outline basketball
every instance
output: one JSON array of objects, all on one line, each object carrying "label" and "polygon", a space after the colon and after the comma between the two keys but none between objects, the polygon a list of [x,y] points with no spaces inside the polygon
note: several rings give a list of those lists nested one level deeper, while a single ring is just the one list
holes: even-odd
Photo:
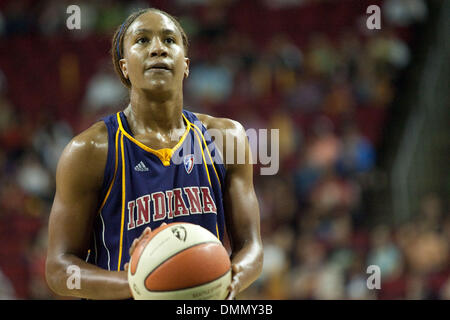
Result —
[{"label": "basketball", "polygon": [[231,263],[227,252],[217,237],[209,231],[201,226],[189,223],[172,223],[156,229],[149,235],[142,238],[136,247],[131,257],[128,272],[128,282],[134,298],[138,300],[224,300],[228,293],[227,289],[231,282]]}]

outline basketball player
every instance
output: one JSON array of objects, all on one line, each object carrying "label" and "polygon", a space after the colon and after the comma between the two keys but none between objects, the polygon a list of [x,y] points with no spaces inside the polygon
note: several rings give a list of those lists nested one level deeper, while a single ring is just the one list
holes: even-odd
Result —
[{"label": "basketball player", "polygon": [[[189,222],[203,226],[223,241],[226,232],[230,240],[233,277],[228,298],[232,299],[259,277],[262,266],[262,245],[260,236],[259,209],[253,186],[253,174],[247,137],[243,127],[236,121],[193,113],[183,108],[183,80],[189,76],[188,39],[176,19],[164,12],[154,9],[146,9],[133,14],[119,27],[114,36],[112,49],[113,63],[122,82],[129,88],[130,103],[124,110],[104,118],[74,138],[65,149],[59,161],[56,177],[56,192],[49,220],[49,242],[46,266],[46,278],[51,289],[59,295],[93,299],[122,299],[131,298],[126,268],[137,239],[164,223]],[[217,158],[226,159],[228,139],[223,139],[223,146],[216,146],[207,131],[211,129],[231,133],[235,143],[229,152],[235,152],[238,145],[245,145],[246,164],[220,163]],[[70,266],[79,267],[81,277],[78,287],[67,286]],[[203,161],[199,163],[192,162],[198,155]]]}]

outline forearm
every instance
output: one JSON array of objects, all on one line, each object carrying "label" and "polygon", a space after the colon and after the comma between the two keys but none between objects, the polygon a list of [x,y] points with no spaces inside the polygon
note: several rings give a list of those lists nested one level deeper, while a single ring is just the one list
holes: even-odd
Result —
[{"label": "forearm", "polygon": [[263,263],[263,252],[261,243],[256,240],[254,241],[250,241],[239,247],[234,250],[231,259],[232,266],[239,271],[236,276],[239,277],[239,292],[242,291],[252,284],[259,276],[261,274]]},{"label": "forearm", "polygon": [[[58,257],[47,261],[46,270],[46,274],[47,282],[52,290],[59,295],[90,299],[103,299],[108,300],[132,298],[127,279],[127,273],[124,271],[109,271],[88,263],[74,255],[70,254],[65,254]],[[79,277],[79,282],[76,278]]]}]

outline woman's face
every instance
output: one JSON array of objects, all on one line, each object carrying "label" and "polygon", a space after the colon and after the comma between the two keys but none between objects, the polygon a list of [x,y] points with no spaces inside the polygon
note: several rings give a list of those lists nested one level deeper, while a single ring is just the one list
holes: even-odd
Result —
[{"label": "woman's face", "polygon": [[151,91],[155,98],[159,95],[165,96],[167,93],[182,92],[182,83],[184,78],[188,76],[189,70],[189,59],[185,55],[181,33],[171,19],[160,13],[150,11],[139,16],[129,27],[124,37],[123,47],[124,49],[124,58],[120,60],[120,65],[124,76],[130,80],[132,87]]}]

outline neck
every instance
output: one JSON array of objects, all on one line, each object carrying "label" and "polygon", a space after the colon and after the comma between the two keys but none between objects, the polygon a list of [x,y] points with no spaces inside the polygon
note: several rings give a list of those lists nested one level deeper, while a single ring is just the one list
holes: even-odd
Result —
[{"label": "neck", "polygon": [[182,118],[183,100],[182,94],[177,94],[155,99],[155,96],[148,92],[136,89],[131,89],[130,96],[130,104],[124,111],[132,130],[135,134],[146,133],[153,131],[159,132],[163,134],[172,132],[174,130],[184,128],[184,123]]}]

